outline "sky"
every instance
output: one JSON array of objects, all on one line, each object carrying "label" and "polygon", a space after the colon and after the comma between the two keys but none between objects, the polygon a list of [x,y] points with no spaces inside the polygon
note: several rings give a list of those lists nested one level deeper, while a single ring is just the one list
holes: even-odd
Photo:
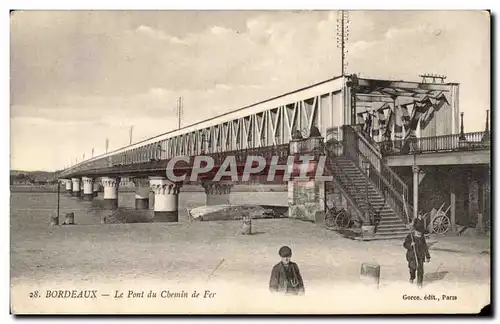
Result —
[{"label": "sky", "polygon": [[[176,105],[177,97],[182,96],[184,109],[182,125],[188,125],[269,98],[340,75],[340,51],[337,47],[336,37],[337,11],[16,11],[11,14],[10,37],[10,99],[11,169],[52,171],[66,167],[78,160],[105,152],[105,140],[109,138],[109,151],[129,144],[129,130],[133,125],[133,143],[177,128]],[[419,73],[431,73],[447,75],[446,81],[460,84],[459,106],[464,115],[465,132],[484,130],[486,110],[490,108],[490,18],[488,13],[477,11],[349,11],[348,63],[347,73],[356,73],[362,77],[414,81],[420,81]]]}]

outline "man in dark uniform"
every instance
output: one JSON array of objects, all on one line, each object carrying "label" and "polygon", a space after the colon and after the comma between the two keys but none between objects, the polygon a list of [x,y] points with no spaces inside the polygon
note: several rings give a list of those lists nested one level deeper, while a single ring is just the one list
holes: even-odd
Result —
[{"label": "man in dark uniform", "polygon": [[290,261],[292,254],[291,250],[288,246],[284,246],[279,249],[279,254],[282,260],[274,266],[272,270],[269,285],[270,292],[278,292],[295,295],[304,294],[304,284],[297,264]]},{"label": "man in dark uniform", "polygon": [[420,209],[415,219],[413,219],[412,226],[415,228],[422,228],[426,231],[423,234],[427,234],[426,230],[425,217],[424,210],[422,209]]},{"label": "man in dark uniform", "polygon": [[372,117],[370,113],[371,112],[367,112],[367,115],[365,119],[365,131],[368,137],[371,138],[372,134],[371,135],[372,123]]},{"label": "man in dark uniform", "polygon": [[415,272],[417,275],[417,286],[422,287],[423,282],[424,270],[423,261],[430,262],[430,256],[427,244],[424,236],[425,228],[418,222],[415,227],[413,225],[411,231],[405,239],[403,245],[407,251],[406,252],[406,257],[408,264],[410,275],[410,283],[413,283],[415,278]]}]

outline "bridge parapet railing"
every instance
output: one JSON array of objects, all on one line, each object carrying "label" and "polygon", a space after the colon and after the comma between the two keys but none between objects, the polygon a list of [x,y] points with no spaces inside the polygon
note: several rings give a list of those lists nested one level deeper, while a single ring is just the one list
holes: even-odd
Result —
[{"label": "bridge parapet railing", "polygon": [[427,153],[461,151],[468,151],[487,150],[491,148],[489,132],[483,132],[475,132],[459,134],[454,134],[437,136],[416,138],[416,137],[392,141],[383,141],[378,143],[383,156]]},{"label": "bridge parapet railing", "polygon": [[313,156],[317,160],[320,156],[325,154],[325,149],[324,138],[319,136],[315,137],[314,136],[303,139],[299,139],[291,140],[289,144],[290,149],[289,150],[289,155],[308,155]]},{"label": "bridge parapet railing", "polygon": [[265,146],[256,148],[252,148],[237,150],[223,152],[217,153],[209,153],[205,155],[210,156],[214,159],[215,165],[221,165],[228,156],[234,156],[237,164],[244,164],[248,156],[260,156],[265,158],[267,162],[270,162],[273,156],[277,156],[279,162],[284,162],[286,163],[289,151],[288,144],[279,144],[281,145]]}]

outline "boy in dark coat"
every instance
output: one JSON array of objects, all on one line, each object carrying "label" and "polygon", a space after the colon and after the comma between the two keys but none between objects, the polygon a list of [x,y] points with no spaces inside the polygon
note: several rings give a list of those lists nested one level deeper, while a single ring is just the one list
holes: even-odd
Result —
[{"label": "boy in dark coat", "polygon": [[272,270],[269,285],[270,292],[278,292],[295,295],[304,294],[304,284],[297,264],[290,261],[292,254],[291,250],[288,246],[284,246],[279,249],[279,254],[282,259],[279,263],[274,266]]},{"label": "boy in dark coat", "polygon": [[405,239],[403,245],[406,249],[406,257],[408,264],[410,275],[410,283],[413,283],[415,278],[415,272],[417,275],[417,286],[422,287],[423,282],[424,270],[423,261],[430,262],[430,256],[427,244],[424,236],[425,228],[420,225],[415,226],[417,227],[412,227],[411,231]]},{"label": "boy in dark coat", "polygon": [[[423,210],[421,208],[418,213],[416,218],[412,221],[412,225],[414,228],[425,229],[425,215]],[[426,234],[425,231],[424,234]]]}]

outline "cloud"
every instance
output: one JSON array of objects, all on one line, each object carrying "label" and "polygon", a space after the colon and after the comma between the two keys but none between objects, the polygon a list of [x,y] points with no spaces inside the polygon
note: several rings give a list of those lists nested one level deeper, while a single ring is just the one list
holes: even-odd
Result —
[{"label": "cloud", "polygon": [[234,32],[230,29],[219,26],[214,26],[210,28],[210,32],[213,34],[217,35],[221,35],[222,36],[232,32]]},{"label": "cloud", "polygon": [[141,33],[150,37],[155,38],[161,40],[169,41],[170,43],[177,44],[184,44],[184,42],[180,39],[176,37],[167,35],[167,34],[159,30],[156,30],[148,26],[144,25],[141,25],[135,30],[139,33]]},{"label": "cloud", "polygon": [[[19,15],[12,24],[11,92],[12,115],[18,128],[31,125],[30,117],[50,120],[67,134],[72,134],[65,145],[70,146],[76,141],[86,148],[85,132],[71,132],[73,122],[88,128],[87,121],[95,121],[95,140],[100,144],[107,135],[114,144],[127,143],[127,125],[134,124],[134,136],[141,137],[162,133],[176,127],[175,107],[178,96],[184,97],[184,123],[192,123],[300,88],[340,74],[340,53],[336,41],[336,13],[323,11],[269,12],[249,12],[243,21],[231,20],[215,13],[199,14],[172,12],[129,12],[121,13],[95,12],[47,13]],[[450,81],[463,82],[467,89],[461,89],[461,103],[485,102],[487,84],[476,85],[488,71],[489,63],[482,59],[488,52],[488,41],[478,17],[463,13],[452,14],[445,12],[402,12],[394,13],[355,11],[350,13],[348,49],[348,72],[360,72],[367,77],[418,80],[418,74],[424,72],[447,73]],[[48,126],[45,130],[49,143],[61,143]],[[26,141],[24,148],[33,146]]]},{"label": "cloud", "polygon": [[429,35],[435,32],[435,30],[431,26],[427,24],[423,24],[413,28],[400,28],[390,27],[385,34],[385,40],[387,40],[395,38],[408,37],[415,34],[424,35]]}]

